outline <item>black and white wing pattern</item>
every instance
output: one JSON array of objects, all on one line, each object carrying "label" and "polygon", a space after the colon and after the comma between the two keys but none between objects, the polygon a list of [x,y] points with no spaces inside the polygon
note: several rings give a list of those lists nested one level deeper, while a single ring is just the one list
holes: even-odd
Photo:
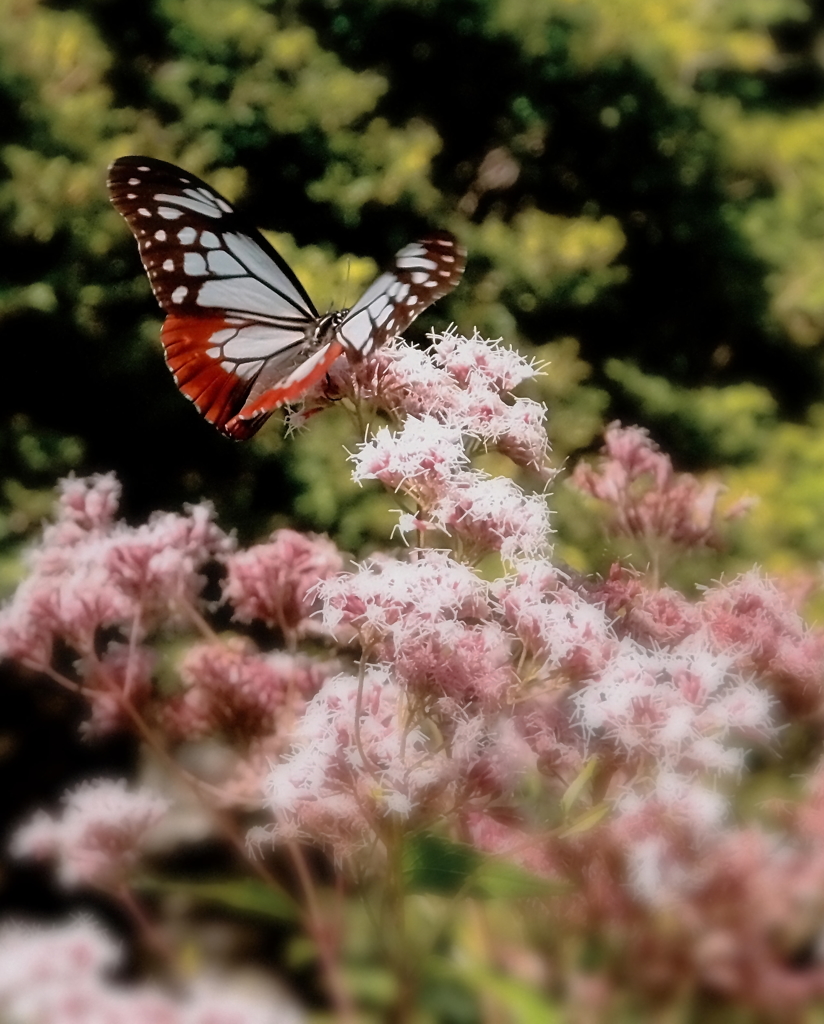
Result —
[{"label": "black and white wing pattern", "polygon": [[457,285],[462,274],[466,255],[451,235],[439,231],[398,251],[390,271],[380,276],[350,311],[321,316],[289,266],[260,233],[246,224],[222,196],[196,176],[169,163],[140,155],[116,159],[109,171],[108,188],[113,205],[123,215],[136,238],[142,260],[158,302],[167,314],[162,331],[166,360],[182,393],[192,400],[202,415],[228,436],[241,439],[252,436],[276,407],[297,400],[324,375],[343,352],[356,359],[405,329],[423,309]]},{"label": "black and white wing pattern", "polygon": [[[344,351],[351,360],[361,359],[391,338],[401,334],[424,309],[450,291],[459,283],[465,267],[466,253],[450,233],[439,231],[404,247],[397,253],[389,270],[379,276],[351,309],[332,314],[322,322],[329,325],[323,336],[335,335],[329,350]],[[293,399],[280,397],[288,382],[281,382],[278,389],[266,391],[255,401],[248,401],[229,426],[236,427],[243,423],[246,430],[256,430],[277,406]],[[315,358],[323,362],[322,374],[330,367],[322,347]],[[320,374],[312,374],[311,381],[319,379]]]},{"label": "black and white wing pattern", "polygon": [[338,335],[348,350],[365,355],[389,339],[402,333],[422,311],[456,287],[462,277],[467,254],[450,233],[439,231],[403,247],[396,255],[390,269],[376,279],[360,299],[349,311],[338,328]]}]

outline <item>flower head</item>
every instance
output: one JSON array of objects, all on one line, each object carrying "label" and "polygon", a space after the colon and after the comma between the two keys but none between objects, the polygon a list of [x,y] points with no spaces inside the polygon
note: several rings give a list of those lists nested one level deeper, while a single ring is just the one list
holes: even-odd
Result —
[{"label": "flower head", "polygon": [[104,889],[113,889],[132,871],[138,860],[145,837],[165,814],[169,806],[166,800],[146,790],[129,791],[124,782],[100,779],[80,786],[64,795],[65,809],[60,817],[53,817],[41,811],[27,824],[18,829],[11,845],[15,856],[56,861],[61,879],[67,886],[86,885]]},{"label": "flower head", "polygon": [[670,460],[650,439],[647,431],[637,427],[624,428],[616,422],[607,427],[601,461],[594,467],[583,462],[577,465],[570,481],[577,489],[603,502],[610,512],[609,528],[616,534],[651,540],[660,539],[687,548],[718,543],[715,516],[717,499],[722,487],[715,481],[701,482],[687,474],[675,474]]},{"label": "flower head", "polygon": [[324,537],[301,534],[289,529],[275,531],[268,543],[257,545],[226,558],[227,576],[224,586],[224,597],[233,606],[235,619],[244,623],[257,619],[288,632],[296,630],[303,625],[316,606],[315,594],[318,583],[339,573],[343,567],[343,556],[333,543]]}]

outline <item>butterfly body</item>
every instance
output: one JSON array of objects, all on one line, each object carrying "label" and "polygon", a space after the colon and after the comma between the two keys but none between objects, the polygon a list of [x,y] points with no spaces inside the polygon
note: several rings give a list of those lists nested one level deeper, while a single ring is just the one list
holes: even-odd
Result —
[{"label": "butterfly body", "polygon": [[295,401],[324,376],[339,355],[358,360],[391,337],[402,332],[422,310],[456,286],[463,272],[465,253],[447,232],[436,232],[399,250],[389,270],[378,278],[351,309],[319,314],[293,271],[258,231],[247,226],[223,197],[195,175],[162,161],[140,156],[119,158],[111,167],[108,182],[111,200],[131,228],[156,298],[167,314],[161,333],[166,360],[182,393],[192,400],[203,415],[230,438],[250,438],[278,406]]}]

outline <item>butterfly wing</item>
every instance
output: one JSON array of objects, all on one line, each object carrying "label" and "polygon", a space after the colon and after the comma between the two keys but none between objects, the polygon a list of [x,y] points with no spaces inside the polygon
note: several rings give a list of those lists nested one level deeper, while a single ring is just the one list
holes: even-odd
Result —
[{"label": "butterfly wing", "polygon": [[391,267],[372,284],[357,303],[351,308],[338,329],[338,336],[348,352],[359,357],[365,356],[390,338],[402,333],[423,310],[455,288],[464,273],[466,252],[449,232],[439,231],[407,245],[397,252]]},{"label": "butterfly wing", "polygon": [[[337,356],[344,352],[351,358],[362,358],[394,336],[402,333],[423,310],[453,289],[459,283],[465,268],[466,252],[451,234],[440,230],[406,246],[397,252],[390,268],[377,278],[353,307],[335,317],[334,340],[313,358],[319,364],[319,372],[313,375],[313,382],[320,379]],[[292,398],[282,399],[277,391],[265,393],[248,402],[228,426],[232,429],[245,429],[252,434],[276,406]],[[299,395],[307,390],[307,386],[300,389]]]},{"label": "butterfly wing", "polygon": [[112,203],[126,220],[137,240],[140,255],[158,302],[168,315],[161,331],[166,360],[180,389],[209,421],[231,437],[248,437],[264,422],[261,418],[252,429],[233,418],[245,404],[272,390],[279,395],[278,405],[294,399],[320,378],[342,349],[318,345],[314,340],[318,314],[305,290],[287,264],[259,232],[248,227],[220,194],[194,175],[164,161],[130,155],[116,160],[110,167],[108,185]]}]

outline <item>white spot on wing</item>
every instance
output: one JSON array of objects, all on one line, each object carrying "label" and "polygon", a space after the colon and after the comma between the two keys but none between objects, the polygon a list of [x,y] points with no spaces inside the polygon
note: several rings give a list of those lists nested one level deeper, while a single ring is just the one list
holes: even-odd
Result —
[{"label": "white spot on wing", "polygon": [[180,285],[173,291],[171,296],[172,302],[179,304],[185,299],[188,293],[188,289],[186,286]]},{"label": "white spot on wing", "polygon": [[141,207],[137,211],[141,216],[150,217],[152,213],[148,209]]},{"label": "white spot on wing", "polygon": [[342,341],[352,349],[365,352],[371,340],[373,328],[367,309],[363,309],[354,316],[346,320],[339,330],[339,335]]},{"label": "white spot on wing", "polygon": [[133,186],[140,184],[140,179],[138,178],[133,178],[135,177],[128,179],[128,185]]},{"label": "white spot on wing", "polygon": [[192,251],[188,251],[184,253],[183,268],[185,273],[191,276],[202,276],[207,274],[206,261],[201,253]]},{"label": "white spot on wing", "polygon": [[[224,242],[232,254],[253,274],[285,294],[294,301],[289,302],[263,288],[260,282],[254,282],[261,287],[255,294],[262,294],[264,289],[269,296],[264,309],[255,308],[256,311],[290,316],[302,315],[315,315],[314,310],[300,294],[280,269],[254,241],[246,236],[234,233],[227,233],[224,237]],[[229,308],[240,308],[236,302]]]},{"label": "white spot on wing", "polygon": [[425,283],[429,277],[428,273],[421,271],[413,271],[410,276],[413,284],[418,285]]},{"label": "white spot on wing", "polygon": [[224,344],[223,349],[224,357],[239,361],[255,358],[269,358],[285,347],[294,343],[299,337],[297,332],[288,332],[284,337],[284,332],[274,330],[263,325],[251,325],[236,332],[235,336]]},{"label": "white spot on wing", "polygon": [[400,268],[407,269],[415,269],[436,270],[438,265],[436,261],[421,256],[414,258],[406,259],[402,258],[397,260],[397,264]]},{"label": "white spot on wing", "polygon": [[243,267],[228,253],[223,250],[212,251],[207,254],[207,260],[209,271],[214,274],[226,276],[240,276],[244,275]]},{"label": "white spot on wing", "polygon": [[200,236],[200,244],[206,248],[218,248],[221,244],[220,240],[216,234],[210,231],[203,231]]},{"label": "white spot on wing", "polygon": [[237,332],[235,329],[229,328],[224,328],[213,333],[210,338],[210,341],[215,345],[221,346],[232,338],[236,336]]},{"label": "white spot on wing", "polygon": [[177,236],[180,243],[184,245],[192,244],[195,241],[197,234],[196,230],[190,226],[186,226],[179,231]]},{"label": "white spot on wing", "polygon": [[[228,363],[228,366],[231,367],[231,371],[239,377],[243,379],[248,379],[257,375],[264,366],[264,361],[260,360],[249,363],[239,363],[241,364]],[[226,368],[227,364],[225,361],[222,365]]]},{"label": "white spot on wing", "polygon": [[255,278],[208,279],[202,287],[198,299],[200,305],[229,309],[272,316],[299,316],[295,309]]},{"label": "white spot on wing", "polygon": [[171,259],[166,259],[163,264],[163,269],[169,272],[174,271],[174,261]]},{"label": "white spot on wing", "polygon": [[169,220],[174,220],[179,218],[183,215],[181,210],[176,209],[166,206],[159,206],[157,212],[163,218]]},{"label": "white spot on wing", "polygon": [[166,230],[161,229],[156,231],[154,236],[156,240],[161,241],[166,241],[167,237]]},{"label": "white spot on wing", "polygon": [[[213,203],[205,201],[198,196],[198,198],[190,198],[197,195],[193,190],[187,190],[187,194],[183,195],[157,194],[154,198],[158,203],[172,203],[178,206],[212,218],[217,218],[221,216],[219,209]],[[182,211],[178,211],[179,216]]]}]

